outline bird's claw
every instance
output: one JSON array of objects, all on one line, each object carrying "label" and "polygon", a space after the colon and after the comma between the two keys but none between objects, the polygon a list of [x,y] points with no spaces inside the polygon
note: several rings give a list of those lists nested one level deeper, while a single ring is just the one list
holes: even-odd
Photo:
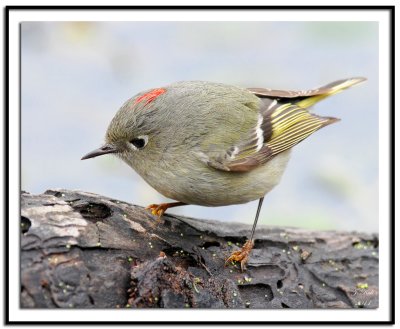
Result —
[{"label": "bird's claw", "polygon": [[154,215],[159,217],[157,218],[161,218],[162,216],[168,208],[168,203],[164,203],[160,204],[152,204],[146,207],[146,210],[148,210]]},{"label": "bird's claw", "polygon": [[243,271],[244,271],[246,267],[245,267],[248,261],[249,256],[250,252],[254,246],[254,241],[252,240],[248,240],[239,251],[234,252],[227,258],[225,262],[226,267],[228,263],[233,261],[240,262],[242,272]]}]

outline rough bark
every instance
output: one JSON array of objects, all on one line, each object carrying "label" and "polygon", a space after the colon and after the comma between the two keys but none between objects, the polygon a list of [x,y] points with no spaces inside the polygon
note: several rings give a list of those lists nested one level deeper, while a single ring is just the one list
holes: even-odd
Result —
[{"label": "rough bark", "polygon": [[223,267],[226,257],[244,243],[251,227],[237,223],[225,223],[168,215],[163,215],[163,221],[157,224],[154,217],[141,207],[86,192],[63,190],[50,190],[40,195],[32,195],[23,191],[21,197],[21,308],[117,308],[136,307],[155,308],[159,307],[174,308],[351,308],[359,307],[378,308],[378,236],[353,232],[321,231],[287,228],[258,227],[253,251],[246,271],[242,272],[238,264]]}]

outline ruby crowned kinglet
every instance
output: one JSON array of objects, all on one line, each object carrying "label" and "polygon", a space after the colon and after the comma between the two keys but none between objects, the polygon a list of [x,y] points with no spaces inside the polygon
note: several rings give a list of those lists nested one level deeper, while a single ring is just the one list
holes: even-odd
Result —
[{"label": "ruby crowned kinglet", "polygon": [[254,243],[253,236],[264,196],[279,182],[289,159],[291,148],[321,128],[339,120],[332,117],[322,117],[309,112],[308,108],[317,102],[365,80],[364,78],[351,78],[334,82],[314,90],[300,91],[288,91],[257,88],[244,89],[218,83],[195,81],[181,82],[157,89],[148,90],[138,94],[125,102],[110,123],[105,137],[106,143],[101,147],[85,155],[82,160],[106,154],[114,154],[121,158],[155,189],[166,197],[180,202],[149,205],[152,213],[160,217],[168,208],[183,205],[221,206],[245,203],[259,198],[259,203],[250,238],[240,251],[234,252],[226,261],[240,261],[243,270]]}]

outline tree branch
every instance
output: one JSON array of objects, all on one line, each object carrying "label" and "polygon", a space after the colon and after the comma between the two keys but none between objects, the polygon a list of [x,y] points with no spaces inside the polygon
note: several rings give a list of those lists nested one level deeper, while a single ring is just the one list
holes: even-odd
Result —
[{"label": "tree branch", "polygon": [[123,308],[127,307],[204,308],[374,308],[378,307],[378,239],[376,235],[331,231],[309,231],[304,229],[259,227],[256,233],[255,247],[251,253],[247,271],[241,272],[239,264],[224,267],[224,260],[244,243],[250,231],[250,226],[237,223],[225,223],[168,215],[163,216],[164,221],[157,225],[154,217],[141,207],[85,192],[64,190],[50,190],[40,195],[32,195],[22,191],[21,201],[21,307],[26,308]]}]

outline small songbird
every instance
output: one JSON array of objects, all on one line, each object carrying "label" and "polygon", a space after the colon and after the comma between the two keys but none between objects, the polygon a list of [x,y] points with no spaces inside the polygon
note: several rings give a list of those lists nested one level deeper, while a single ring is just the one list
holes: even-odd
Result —
[{"label": "small songbird", "polygon": [[241,250],[233,253],[225,262],[238,261],[244,270],[250,252],[254,245],[254,233],[264,197],[280,180],[289,159],[291,148],[321,128],[340,120],[332,117],[323,117],[309,112],[309,108],[317,102],[365,80],[365,78],[351,78],[337,81],[316,89],[303,91],[290,91],[255,88],[244,89],[219,83],[196,81],[179,82],[163,87],[142,92],[127,100],[113,118],[107,130],[104,145],[81,158],[86,159],[106,154],[115,154],[127,163],[149,184],[164,196],[177,201],[172,203],[153,204],[148,207],[154,215],[161,217],[168,208],[185,205],[222,206],[244,203],[259,199],[259,204],[250,237]]}]

